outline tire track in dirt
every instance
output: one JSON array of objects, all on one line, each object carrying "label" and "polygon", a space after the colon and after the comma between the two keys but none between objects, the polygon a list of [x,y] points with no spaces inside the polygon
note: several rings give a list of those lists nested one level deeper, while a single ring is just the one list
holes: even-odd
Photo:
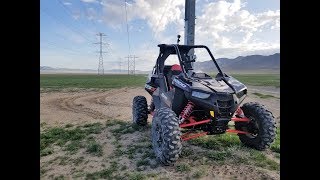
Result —
[{"label": "tire track in dirt", "polygon": [[[117,95],[118,96],[122,94],[124,94],[128,92],[127,88],[123,88],[125,89],[121,89],[115,92],[104,93],[103,95],[95,97],[86,100],[89,102],[95,104],[97,104],[105,106],[112,106],[123,107],[127,107],[131,108],[132,105],[127,103],[119,102],[111,101],[113,100],[108,101],[107,98]],[[112,99],[111,97],[110,99]]]},{"label": "tire track in dirt", "polygon": [[87,107],[83,107],[84,105],[80,103],[81,104],[77,104],[74,102],[78,99],[83,97],[83,95],[78,95],[80,96],[62,98],[58,99],[57,100],[53,102],[53,105],[61,109],[66,111],[70,111],[74,113],[79,113],[84,114],[95,119],[103,119],[107,118],[107,116],[100,112]]},{"label": "tire track in dirt", "polygon": [[[94,122],[109,119],[117,119],[127,121],[131,121],[132,111],[131,109],[133,96],[142,95],[146,97],[148,102],[150,102],[151,96],[142,88],[121,88],[119,89],[113,89],[106,91],[89,91],[71,92],[67,93],[63,92],[53,92],[41,94],[41,99],[40,116],[42,120],[50,123],[55,121],[56,122],[70,123],[84,121],[89,121]],[[259,102],[264,105],[270,110],[271,110],[277,122],[280,122],[280,99],[272,98],[262,99],[250,93],[243,103],[248,102]]]},{"label": "tire track in dirt", "polygon": [[[121,93],[125,93],[125,89],[120,89],[116,91],[115,90],[111,90],[106,92],[100,92],[89,95],[87,94],[83,94],[71,97],[60,98],[53,102],[54,106],[66,111],[70,111],[74,113],[81,113],[93,118],[94,119],[100,119],[113,118],[110,116],[108,116],[103,113],[100,109],[93,109],[93,104],[106,105],[108,105],[108,102],[104,101],[104,103],[100,103],[102,99],[104,99],[111,96],[115,96]],[[115,102],[111,105],[118,106],[116,102]],[[131,107],[128,104],[127,107]]]},{"label": "tire track in dirt", "polygon": [[140,88],[122,88],[118,89],[114,89],[106,91],[101,92],[80,92],[64,93],[60,92],[48,93],[44,93],[41,97],[41,110],[40,117],[46,121],[56,121],[68,123],[70,122],[91,121],[93,122],[98,120],[115,119],[130,121],[131,117],[132,98],[137,95],[147,95],[147,92]]}]

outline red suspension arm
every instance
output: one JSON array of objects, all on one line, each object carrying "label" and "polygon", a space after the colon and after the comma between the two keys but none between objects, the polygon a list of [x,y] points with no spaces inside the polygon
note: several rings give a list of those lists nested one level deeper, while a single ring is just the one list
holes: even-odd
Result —
[{"label": "red suspension arm", "polygon": [[206,123],[210,122],[210,119],[206,119],[208,120],[204,120],[196,122],[185,124],[180,124],[181,129],[182,128],[192,126]]},{"label": "red suspension arm", "polygon": [[240,118],[236,117],[232,117],[231,120],[231,121],[238,122],[249,122],[250,120],[250,119],[246,117]]}]

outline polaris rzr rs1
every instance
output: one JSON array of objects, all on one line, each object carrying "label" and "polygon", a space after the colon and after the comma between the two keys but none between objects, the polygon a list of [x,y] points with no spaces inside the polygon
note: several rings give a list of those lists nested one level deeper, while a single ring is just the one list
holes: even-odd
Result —
[{"label": "polaris rzr rs1", "polygon": [[[145,96],[136,96],[133,100],[133,123],[143,126],[147,124],[148,113],[153,116],[152,125],[152,141],[153,149],[157,158],[165,165],[173,164],[179,156],[182,146],[182,142],[200,136],[227,133],[233,133],[237,134],[244,145],[260,150],[268,148],[275,138],[276,131],[275,121],[272,113],[263,106],[254,102],[246,103],[240,106],[247,95],[247,87],[243,84],[231,76],[223,73],[208,47],[203,45],[159,44],[160,52],[155,65],[145,85],[145,89],[153,98],[148,106]],[[175,56],[179,64],[167,65],[166,61],[171,61],[173,56]],[[234,121],[235,129],[229,127],[228,122]],[[203,57],[203,61],[199,61],[195,62],[198,57]]]}]

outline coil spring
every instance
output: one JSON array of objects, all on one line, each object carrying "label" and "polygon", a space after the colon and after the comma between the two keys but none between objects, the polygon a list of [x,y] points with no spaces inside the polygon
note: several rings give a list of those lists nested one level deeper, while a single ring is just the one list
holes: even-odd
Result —
[{"label": "coil spring", "polygon": [[185,107],[182,112],[181,112],[179,117],[180,121],[180,124],[184,122],[183,121],[187,119],[191,114],[194,108],[195,104],[193,102],[189,101],[188,101],[187,105]]}]

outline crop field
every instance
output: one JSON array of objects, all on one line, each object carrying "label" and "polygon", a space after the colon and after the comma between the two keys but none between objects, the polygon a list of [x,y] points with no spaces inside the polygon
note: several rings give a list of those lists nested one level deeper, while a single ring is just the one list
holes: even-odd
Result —
[{"label": "crop field", "polygon": [[84,75],[64,74],[40,74],[40,87],[46,89],[52,89],[57,90],[67,88],[92,88],[107,89],[111,88],[132,87],[136,87],[143,86],[146,80],[147,75],[138,75],[134,76],[124,75],[100,75],[102,76],[94,75]]},{"label": "crop field", "polygon": [[[104,75],[100,76],[96,75],[58,74],[40,74],[40,87],[47,89],[57,89],[55,90],[66,88],[97,88],[106,89],[110,88],[133,87],[139,87],[143,86],[146,80],[147,75],[137,75],[133,76],[125,75]],[[271,86],[280,87],[280,74],[232,74],[232,76],[239,80],[243,83],[247,85],[262,86]]]},{"label": "crop field", "polygon": [[102,76],[92,75],[61,74],[40,74],[40,170],[40,179],[126,179],[130,180],[151,179],[280,179],[280,76],[275,74],[270,75],[266,74],[237,74],[231,75],[247,85],[249,94],[244,102],[258,102],[265,105],[273,114],[277,123],[277,136],[275,141],[267,151],[259,151],[243,146],[239,140],[238,136],[233,134],[226,134],[203,137],[183,142],[182,154],[174,166],[163,166],[155,158],[151,143],[151,126],[152,116],[148,116],[148,125],[144,127],[135,126],[131,123],[132,111],[132,100],[134,96],[144,95],[150,103],[150,96],[144,89],[144,84],[148,75],[129,76],[125,75],[106,75]]}]

